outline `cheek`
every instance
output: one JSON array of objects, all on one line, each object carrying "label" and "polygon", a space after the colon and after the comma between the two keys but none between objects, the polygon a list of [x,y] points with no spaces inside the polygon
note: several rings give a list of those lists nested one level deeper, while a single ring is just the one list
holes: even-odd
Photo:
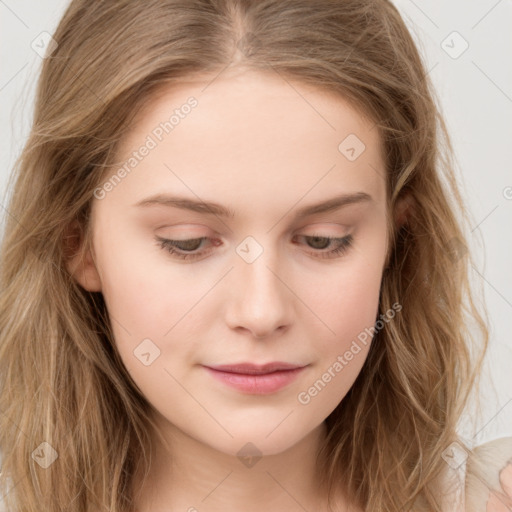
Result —
[{"label": "cheek", "polygon": [[318,356],[318,362],[314,377],[318,381],[315,389],[311,389],[313,396],[322,389],[322,396],[314,407],[320,406],[320,402],[329,403],[328,407],[334,407],[345,396],[360,372],[368,353],[375,330],[379,306],[379,299],[385,248],[384,241],[376,239],[374,250],[351,255],[351,260],[347,259],[336,274],[323,282],[323,288],[316,294],[311,296],[316,311],[321,312],[322,319],[329,328],[322,329],[322,336],[311,332],[309,337],[315,341],[315,351]]},{"label": "cheek", "polygon": [[123,329],[135,338],[154,336],[159,339],[183,316],[201,293],[205,293],[208,283],[189,282],[189,272],[184,272],[182,267],[167,261],[165,251],[159,248],[152,238],[142,241],[128,230],[120,231],[106,230],[98,241],[100,247],[98,263],[102,270],[102,291],[114,324],[118,331]]},{"label": "cheek", "polygon": [[171,410],[166,409],[168,404],[180,404],[183,399],[183,390],[179,383],[184,381],[183,368],[188,368],[195,363],[194,347],[197,343],[199,322],[205,320],[199,317],[201,307],[193,307],[208,290],[207,284],[191,287],[177,271],[164,273],[161,267],[145,267],[133,252],[130,257],[110,262],[108,275],[105,279],[104,294],[107,305],[116,347],[124,366],[134,382],[148,402],[156,409],[171,414]]},{"label": "cheek", "polygon": [[323,320],[335,334],[324,328],[322,337],[310,331],[310,339],[314,341],[313,347],[316,354],[316,362],[310,374],[299,390],[295,399],[302,413],[311,419],[327,417],[341,402],[356,380],[363,366],[371,346],[378,309],[381,274],[376,267],[369,269],[363,264],[366,272],[356,269],[357,265],[353,265],[344,272],[340,272],[337,280],[331,282],[327,292],[323,294],[316,305],[323,314]]},{"label": "cheek", "polygon": [[340,265],[338,270],[325,277],[315,291],[310,296],[315,309],[334,333],[326,330],[323,339],[330,342],[326,345],[329,350],[334,346],[339,349],[352,338],[357,336],[361,331],[374,325],[378,313],[379,299],[382,276],[382,266],[384,251],[384,244],[381,250],[372,255],[368,253],[354,253],[344,263]]},{"label": "cheek", "polygon": [[169,363],[178,354],[181,359],[187,359],[181,347],[190,347],[186,340],[193,337],[191,319],[195,319],[197,325],[196,311],[201,307],[194,307],[208,291],[212,282],[198,282],[190,283],[190,276],[178,265],[167,264],[164,251],[155,246],[151,240],[146,244],[132,241],[130,234],[106,230],[98,238],[97,262],[101,269],[102,293],[106,302],[113,334],[118,351],[125,366],[136,382],[143,387],[145,380],[170,378],[160,371],[165,367],[172,367]]},{"label": "cheek", "polygon": [[379,290],[379,280],[372,281],[367,277],[357,282],[358,286],[351,287],[344,282],[344,291],[338,294],[337,299],[333,297],[324,310],[326,322],[335,334],[326,330],[326,334],[320,338],[316,337],[315,349],[321,361],[318,370],[321,373],[332,367],[341,356],[343,368],[338,366],[332,370],[341,376],[336,379],[335,387],[346,392],[348,388],[341,382],[345,381],[350,386],[357,376],[363,364],[373,337],[373,330],[378,314]]}]

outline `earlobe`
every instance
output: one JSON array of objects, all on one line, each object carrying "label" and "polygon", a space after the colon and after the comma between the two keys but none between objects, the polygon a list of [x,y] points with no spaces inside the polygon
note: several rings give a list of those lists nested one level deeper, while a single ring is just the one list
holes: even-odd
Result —
[{"label": "earlobe", "polygon": [[85,246],[85,242],[82,229],[78,221],[74,221],[68,228],[63,238],[63,248],[67,270],[75,280],[86,290],[92,292],[97,292],[101,291],[101,280],[96,266],[92,244]]},{"label": "earlobe", "polygon": [[395,220],[396,228],[399,229],[407,222],[412,213],[413,207],[414,202],[410,194],[406,194],[406,195],[399,199],[395,207]]}]

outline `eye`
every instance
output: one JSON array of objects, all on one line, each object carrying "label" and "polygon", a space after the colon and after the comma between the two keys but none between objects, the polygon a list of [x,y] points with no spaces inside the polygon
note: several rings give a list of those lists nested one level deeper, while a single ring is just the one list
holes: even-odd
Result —
[{"label": "eye", "polygon": [[[156,240],[161,248],[166,250],[174,256],[183,260],[191,258],[193,259],[204,256],[203,252],[196,252],[201,246],[202,242],[206,240],[215,240],[208,237],[203,237],[184,240],[177,240],[167,239],[157,236]],[[218,243],[214,243],[214,245],[221,245]]]},{"label": "eye", "polygon": [[[179,240],[167,239],[157,236],[155,239],[159,247],[169,252],[172,256],[182,260],[191,259],[195,259],[203,257],[210,253],[212,249],[208,249],[204,251],[197,251],[202,247],[203,241],[210,240],[213,246],[218,246],[222,243],[218,240],[207,237],[193,238],[195,239]],[[351,234],[344,237],[328,237],[314,234],[316,235],[298,235],[298,237],[308,240],[308,246],[318,250],[311,252],[315,257],[322,258],[335,258],[345,253],[353,243],[353,238]],[[333,245],[335,246],[328,250],[324,250]]]},{"label": "eye", "polygon": [[299,239],[301,237],[307,239],[309,247],[316,249],[324,250],[330,247],[334,244],[334,247],[326,251],[315,251],[315,256],[321,258],[335,258],[344,254],[349,248],[353,242],[353,238],[351,234],[344,237],[328,237],[314,234],[316,235],[298,235]]}]

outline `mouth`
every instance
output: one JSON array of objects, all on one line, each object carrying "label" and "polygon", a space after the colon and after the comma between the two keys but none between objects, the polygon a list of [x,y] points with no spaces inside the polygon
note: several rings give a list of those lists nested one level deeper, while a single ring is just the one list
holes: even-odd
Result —
[{"label": "mouth", "polygon": [[230,365],[204,366],[211,376],[227,385],[240,391],[251,394],[267,394],[274,393],[284,388],[288,385],[305,369],[307,365],[301,365],[279,362],[275,362],[262,365],[256,365],[249,363],[242,363]]},{"label": "mouth", "polygon": [[207,366],[214,370],[232,373],[255,375],[262,375],[280,371],[293,370],[306,366],[304,365],[287,363],[283,362],[272,362],[260,365],[256,365],[251,363],[240,363],[229,365],[225,365]]}]

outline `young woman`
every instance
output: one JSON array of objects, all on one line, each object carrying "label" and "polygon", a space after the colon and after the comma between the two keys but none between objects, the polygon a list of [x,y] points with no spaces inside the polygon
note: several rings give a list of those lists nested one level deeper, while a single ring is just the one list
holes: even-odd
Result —
[{"label": "young woman", "polygon": [[0,443],[3,495],[8,510],[147,512],[206,511],[428,511],[501,510],[511,493],[505,465],[512,452],[508,438],[474,451],[459,438],[456,427],[479,373],[489,334],[468,285],[464,224],[467,214],[453,176],[449,140],[421,59],[396,9],[388,1],[278,0],[97,1],[73,0],[50,41],[39,84],[32,132],[17,166],[1,253],[0,364]]}]

